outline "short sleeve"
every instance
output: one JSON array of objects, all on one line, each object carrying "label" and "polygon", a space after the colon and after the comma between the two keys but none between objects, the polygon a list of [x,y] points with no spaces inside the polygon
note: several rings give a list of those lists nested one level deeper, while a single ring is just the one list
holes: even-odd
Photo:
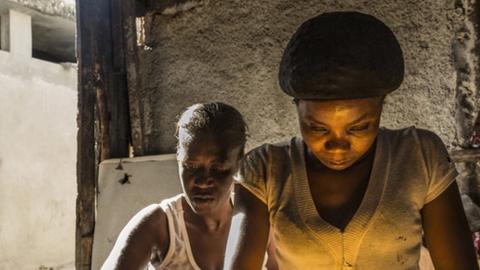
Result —
[{"label": "short sleeve", "polygon": [[266,169],[268,165],[268,158],[266,148],[266,146],[261,146],[257,148],[250,151],[244,158],[241,163],[240,169],[234,177],[235,181],[241,185],[264,203],[267,204],[267,192],[266,183],[267,173]]},{"label": "short sleeve", "polygon": [[424,203],[426,204],[432,201],[444,192],[455,180],[458,174],[454,163],[450,158],[447,150],[441,139],[434,133],[430,131],[420,129],[416,129],[421,145],[429,178],[427,182],[427,190]]}]

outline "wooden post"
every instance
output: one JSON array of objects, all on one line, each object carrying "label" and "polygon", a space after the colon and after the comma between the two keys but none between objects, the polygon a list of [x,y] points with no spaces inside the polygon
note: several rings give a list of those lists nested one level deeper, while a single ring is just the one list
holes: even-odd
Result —
[{"label": "wooden post", "polygon": [[[127,83],[123,39],[129,33],[123,32],[122,0],[101,1],[91,0],[76,0],[77,28],[77,54],[79,63],[78,74],[78,113],[77,162],[77,186],[76,253],[76,269],[90,269],[92,256],[93,236],[95,225],[96,173],[98,163],[105,159],[110,158],[128,157],[129,150],[130,132]],[[97,120],[99,131],[95,134],[95,124]]]},{"label": "wooden post", "polygon": [[110,154],[108,158],[129,157],[129,146],[131,142],[130,114],[129,113],[129,89],[127,86],[127,63],[126,40],[128,36],[135,35],[135,30],[131,31],[124,28],[127,19],[125,15],[131,12],[134,20],[135,18],[135,3],[130,0],[111,0],[111,44],[111,53],[112,57],[111,64],[111,77],[112,81],[111,85],[108,89],[109,96],[108,100],[110,121]]},{"label": "wooden post", "polygon": [[136,19],[136,15],[143,15],[144,11],[139,11],[139,7],[145,7],[145,2],[138,0],[124,0],[125,5],[123,9],[123,14],[124,19],[123,23],[124,31],[129,35],[124,35],[125,53],[126,53],[125,58],[127,70],[127,76],[130,114],[131,132],[133,151],[135,156],[141,156],[145,154],[145,143],[143,139],[144,131],[144,120],[143,100],[141,94],[140,95],[141,82],[139,74],[138,57],[137,30]]},{"label": "wooden post", "polygon": [[95,150],[95,134],[94,130],[95,120],[95,86],[93,45],[92,22],[88,21],[89,13],[89,4],[95,6],[93,1],[77,0],[76,6],[77,26],[77,46],[78,68],[78,110],[77,163],[77,187],[78,193],[76,203],[76,252],[75,261],[76,269],[91,269],[91,256],[95,218],[96,163]]}]

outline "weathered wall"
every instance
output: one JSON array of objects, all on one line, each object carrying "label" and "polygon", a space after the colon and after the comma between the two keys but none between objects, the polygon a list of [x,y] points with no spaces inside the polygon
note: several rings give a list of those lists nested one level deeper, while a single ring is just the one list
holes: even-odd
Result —
[{"label": "weathered wall", "polygon": [[[469,0],[462,2],[457,0],[457,13],[463,15],[463,22],[462,27],[455,29],[455,38],[452,43],[452,47],[455,67],[457,72],[456,81],[456,109],[455,116],[456,140],[452,145],[462,149],[467,149],[471,148],[471,140],[474,122],[479,112],[479,99],[478,86],[480,82],[478,61],[479,53],[479,39],[478,34],[480,31],[478,22],[480,17],[479,9],[480,7],[480,2],[473,0]],[[468,194],[477,205],[480,205],[480,183],[479,179],[480,171],[479,163],[471,162],[460,162],[456,164],[460,174],[459,186],[462,193]]]},{"label": "weathered wall", "polygon": [[[9,37],[8,26],[10,9],[30,17],[31,23],[31,30],[28,32],[23,32],[20,34],[27,34],[31,35],[31,39],[33,52],[30,52],[34,57],[50,61],[61,62],[76,62],[75,43],[75,8],[73,0],[0,0],[0,16],[6,22],[2,24],[2,36]],[[3,50],[8,50],[8,43],[4,43]],[[15,45],[10,48],[15,49]]]},{"label": "weathered wall", "polygon": [[371,14],[379,18],[392,28],[401,43],[406,61],[406,76],[402,87],[387,98],[383,118],[383,127],[398,128],[414,125],[436,131],[450,147],[465,146],[478,100],[476,92],[474,75],[476,64],[473,53],[475,36],[472,21],[474,16],[473,1],[393,1],[294,1],[280,0],[272,1],[204,0],[200,1],[169,1],[163,4],[149,6],[145,22],[146,47],[140,53],[139,62],[141,78],[141,97],[144,101],[145,138],[148,142],[149,153],[172,153],[175,147],[174,126],[177,115],[187,106],[193,103],[215,100],[227,102],[237,107],[244,115],[249,125],[251,135],[248,146],[252,147],[261,143],[281,140],[297,133],[297,122],[294,107],[287,96],[280,91],[277,82],[277,69],[283,49],[291,35],[303,20],[323,12],[338,10],[356,10]]},{"label": "weathered wall", "polygon": [[25,57],[19,57],[6,52],[0,51],[0,170],[0,269],[42,269],[73,269],[75,241],[75,202],[76,194],[75,163],[76,157],[76,116],[77,112],[76,69]]},{"label": "weathered wall", "polygon": [[455,104],[456,72],[452,55],[452,42],[455,36],[455,30],[463,24],[461,10],[457,11],[452,1],[379,1],[375,3],[368,1],[256,1],[194,1],[182,6],[192,8],[184,12],[170,8],[147,17],[146,34],[148,49],[141,52],[142,84],[153,113],[153,148],[160,152],[173,152],[175,141],[173,136],[175,116],[186,106],[192,103],[213,100],[221,100],[233,104],[241,110],[250,125],[250,147],[266,141],[275,141],[297,133],[295,110],[289,99],[280,91],[277,82],[277,68],[282,52],[290,36],[302,21],[322,12],[336,10],[359,10],[377,16],[393,29],[401,43],[406,58],[406,77],[401,89],[387,98],[383,124],[389,127],[416,125],[436,130],[447,142],[455,142]]}]

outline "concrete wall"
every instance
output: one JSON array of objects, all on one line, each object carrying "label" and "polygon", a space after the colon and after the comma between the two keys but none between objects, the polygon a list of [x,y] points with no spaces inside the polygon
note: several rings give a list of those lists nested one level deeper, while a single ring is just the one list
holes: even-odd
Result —
[{"label": "concrete wall", "polygon": [[75,0],[7,0],[7,1],[16,3],[20,5],[28,8],[33,10],[37,10],[43,14],[48,15],[54,16],[58,16],[72,20],[75,20]]},{"label": "concrete wall", "polygon": [[257,1],[213,0],[209,1],[190,1],[168,8],[150,10],[151,14],[146,19],[146,36],[148,49],[141,52],[141,61],[143,89],[153,111],[154,119],[152,136],[156,142],[154,148],[161,152],[174,152],[174,119],[184,107],[192,103],[213,100],[222,100],[237,106],[248,120],[251,136],[249,145],[253,146],[266,141],[276,141],[298,133],[294,107],[280,90],[277,83],[277,69],[283,49],[291,35],[304,20],[322,12],[337,10],[357,10],[372,14],[382,20],[393,29],[401,43],[406,58],[406,77],[401,89],[387,98],[383,124],[389,127],[416,125],[437,131],[449,144],[455,141],[455,102],[456,76],[452,48],[456,30],[463,25],[463,10],[457,10],[453,1],[346,1]]},{"label": "concrete wall", "polygon": [[42,269],[74,269],[76,176],[75,172],[76,160],[76,116],[77,112],[76,69],[0,51],[0,206],[0,270],[17,269],[21,270]]},{"label": "concrete wall", "polygon": [[323,12],[338,10],[355,10],[371,14],[381,19],[394,30],[403,48],[406,62],[406,75],[402,87],[387,98],[382,123],[385,127],[396,128],[414,125],[432,130],[439,134],[450,148],[466,145],[474,115],[478,109],[478,97],[475,84],[476,56],[472,53],[475,46],[475,30],[472,23],[474,15],[474,1],[393,1],[295,1],[281,0],[271,1],[206,0],[202,1],[168,1],[164,4],[150,6],[145,21],[146,47],[140,52],[141,98],[144,102],[144,121],[149,127],[144,137],[150,142],[149,153],[173,153],[175,148],[174,125],[177,115],[187,106],[193,103],[215,100],[224,101],[237,107],[244,115],[250,128],[249,147],[284,139],[298,133],[296,114],[290,98],[282,93],[277,84],[277,70],[282,52],[291,35],[304,20]]},{"label": "concrete wall", "polygon": [[[26,52],[23,47],[30,47],[29,54],[36,58],[58,63],[65,62],[76,62],[75,49],[75,27],[74,4],[73,0],[36,0],[0,0],[0,16],[2,20],[0,35],[2,38],[1,46],[2,50],[9,50],[10,44],[6,42],[9,37],[9,21],[13,19],[17,29],[18,24],[23,22],[29,29],[27,30],[24,26],[25,31],[17,31],[10,34],[15,35],[29,36],[29,39],[23,38],[20,43],[12,44],[11,48],[14,50],[22,50]],[[9,16],[12,11],[14,16]]]},{"label": "concrete wall", "polygon": [[24,57],[32,57],[32,23],[31,16],[18,12],[14,10],[9,10],[9,47],[9,51],[13,54]]}]

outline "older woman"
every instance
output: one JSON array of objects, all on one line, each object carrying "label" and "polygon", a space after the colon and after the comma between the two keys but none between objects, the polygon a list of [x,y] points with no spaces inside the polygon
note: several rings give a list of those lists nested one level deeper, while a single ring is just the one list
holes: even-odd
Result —
[{"label": "older woman", "polygon": [[231,106],[216,102],[217,103],[197,104],[190,107],[182,114],[177,125],[178,144],[177,151],[178,166],[183,193],[171,198],[145,208],[133,217],[121,232],[112,251],[101,269],[123,269],[127,270],[144,269],[164,269],[177,270],[222,269],[228,233],[230,228],[232,213],[232,201],[233,175],[237,170],[244,153],[246,137],[246,125],[240,113]]}]

